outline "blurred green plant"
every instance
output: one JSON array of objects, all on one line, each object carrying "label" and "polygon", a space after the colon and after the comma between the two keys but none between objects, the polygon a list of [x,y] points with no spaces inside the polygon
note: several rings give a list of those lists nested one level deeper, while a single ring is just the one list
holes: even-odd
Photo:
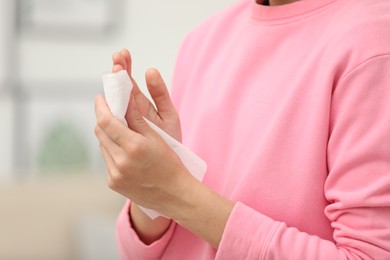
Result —
[{"label": "blurred green plant", "polygon": [[38,167],[41,172],[46,173],[70,171],[76,172],[85,170],[90,166],[90,161],[87,143],[86,145],[85,139],[76,126],[69,122],[61,121],[54,124],[52,128],[48,131],[46,136],[44,137],[38,153]]}]

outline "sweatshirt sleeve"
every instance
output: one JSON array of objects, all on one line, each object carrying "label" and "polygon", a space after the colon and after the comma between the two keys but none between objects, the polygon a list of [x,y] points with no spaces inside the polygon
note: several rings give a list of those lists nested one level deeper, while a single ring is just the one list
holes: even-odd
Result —
[{"label": "sweatshirt sleeve", "polygon": [[331,222],[334,241],[325,240],[319,237],[302,232],[293,227],[289,227],[284,223],[278,222],[250,208],[242,203],[237,202],[231,214],[225,229],[217,254],[217,259],[380,259],[390,259],[390,55],[379,55],[363,62],[344,76],[333,92],[330,116],[330,134],[328,144],[328,175],[324,188],[325,196],[329,203],[324,212]]},{"label": "sweatshirt sleeve", "polygon": [[173,221],[168,229],[165,233],[160,239],[149,245],[144,244],[139,238],[137,234],[131,225],[131,217],[129,213],[131,202],[127,201],[120,213],[118,218],[117,225],[117,243],[121,259],[160,259],[170,240],[173,234],[176,225]]}]

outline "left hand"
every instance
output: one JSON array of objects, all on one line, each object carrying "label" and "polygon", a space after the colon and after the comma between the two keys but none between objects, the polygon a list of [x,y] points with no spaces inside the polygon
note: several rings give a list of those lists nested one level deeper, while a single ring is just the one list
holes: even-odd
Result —
[{"label": "left hand", "polygon": [[173,213],[172,206],[180,204],[180,196],[195,179],[187,170],[179,158],[163,139],[146,123],[136,106],[133,95],[131,97],[130,104],[131,108],[127,116],[130,129],[125,126],[117,119],[112,114],[102,96],[96,96],[95,107],[97,119],[97,125],[95,128],[95,133],[99,141],[108,170],[108,183],[110,188],[128,198],[132,201],[141,206],[155,210],[169,217],[173,217]]},{"label": "left hand", "polygon": [[[122,70],[126,70],[133,83],[133,88],[132,92],[137,108],[142,115],[178,141],[181,142],[182,135],[181,134],[180,120],[179,115],[173,104],[167,87],[160,73],[157,69],[151,68],[146,71],[145,78],[145,82],[150,95],[154,103],[154,105],[149,100],[141,91],[136,81],[132,76],[132,58],[128,49],[124,49],[119,52],[114,53],[112,57],[113,63],[112,72],[117,72]],[[126,115],[126,121],[132,120]],[[127,114],[131,113],[129,112],[130,106],[129,105]]]}]

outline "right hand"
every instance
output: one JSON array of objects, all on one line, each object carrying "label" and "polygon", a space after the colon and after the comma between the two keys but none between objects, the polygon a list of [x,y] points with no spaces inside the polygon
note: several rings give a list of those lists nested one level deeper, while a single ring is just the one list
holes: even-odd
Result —
[{"label": "right hand", "polygon": [[[132,94],[133,94],[138,109],[143,116],[152,122],[181,143],[182,137],[179,116],[171,101],[169,93],[165,83],[161,75],[157,69],[152,68],[148,70],[145,75],[146,84],[149,92],[155,104],[155,107],[144,94],[140,90],[136,82],[132,76],[132,62],[130,52],[126,49],[124,49],[119,52],[114,53],[112,57],[113,61],[113,66],[112,70],[114,73],[122,70],[126,70],[132,80],[133,86]],[[126,120],[129,121],[128,119],[129,109],[126,114]],[[127,107],[130,109],[131,105]]]},{"label": "right hand", "polygon": [[[134,95],[134,100],[141,115],[148,119],[167,133],[180,142],[182,137],[179,117],[177,112],[173,105],[167,88],[158,70],[156,69],[150,69],[146,72],[145,79],[148,90],[156,106],[156,108],[140,90],[136,82],[132,76],[132,62],[130,53],[126,48],[112,55],[113,63],[112,73],[116,73],[122,70],[126,70],[133,83],[132,95]],[[171,220],[164,217],[159,217],[153,220],[148,217],[136,204],[132,203],[129,211],[132,227],[137,233],[140,239],[146,244],[150,244],[159,239],[166,231],[169,227]],[[129,110],[132,107],[129,103],[127,112],[125,116],[128,126],[131,119]],[[110,163],[111,159],[103,149],[103,154],[106,159],[106,163]]]}]

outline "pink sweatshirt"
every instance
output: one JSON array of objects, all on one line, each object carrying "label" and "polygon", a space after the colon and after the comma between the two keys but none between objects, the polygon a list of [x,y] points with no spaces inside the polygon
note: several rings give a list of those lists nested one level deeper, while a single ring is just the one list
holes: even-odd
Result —
[{"label": "pink sweatshirt", "polygon": [[241,0],[237,4],[207,20],[185,38],[178,58],[173,83],[172,95],[181,117],[184,143],[209,164],[203,183],[236,203],[228,221],[218,250],[177,224],[173,224],[161,239],[148,246],[140,241],[130,224],[128,202],[120,214],[118,222],[118,242],[123,259],[370,259],[390,259],[390,0],[304,0],[283,6],[269,7],[256,4],[254,0]]}]

